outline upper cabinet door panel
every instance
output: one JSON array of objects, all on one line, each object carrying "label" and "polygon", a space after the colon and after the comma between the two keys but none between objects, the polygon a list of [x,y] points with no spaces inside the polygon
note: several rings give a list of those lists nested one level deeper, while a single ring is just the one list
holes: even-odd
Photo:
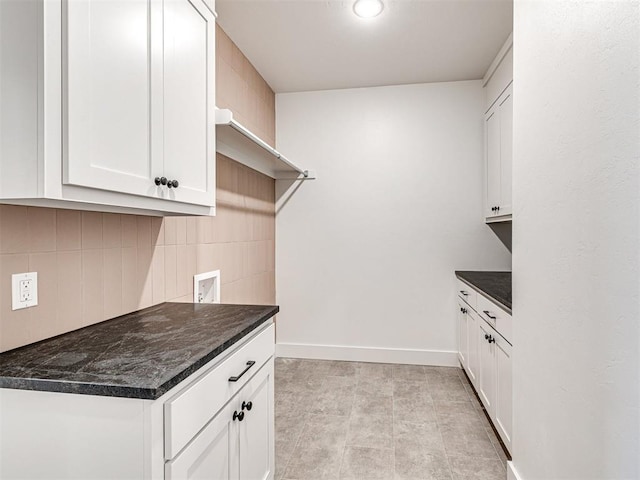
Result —
[{"label": "upper cabinet door panel", "polygon": [[151,41],[151,16],[160,14],[155,3],[145,0],[107,1],[86,0],[82,1],[70,0],[66,2],[66,57],[63,53],[63,70],[66,74],[64,87],[63,108],[64,124],[63,139],[65,183],[140,195],[155,195],[156,189],[153,179],[162,169],[162,157],[151,148],[152,133],[151,114],[153,77],[161,74],[161,65],[152,60]]},{"label": "upper cabinet door panel", "polygon": [[500,157],[500,125],[499,112],[495,109],[488,113],[485,119],[485,145],[486,167],[486,189],[485,212],[487,217],[497,214],[491,209],[500,205],[501,174]]},{"label": "upper cabinet door panel", "polygon": [[172,180],[178,180],[180,187],[171,193],[177,201],[214,206],[215,195],[215,17],[201,0],[164,0],[164,148],[165,176]]},{"label": "upper cabinet door panel", "polygon": [[512,187],[513,133],[513,103],[512,84],[499,100],[500,134],[500,158],[501,180],[501,193],[500,214],[512,214]]}]

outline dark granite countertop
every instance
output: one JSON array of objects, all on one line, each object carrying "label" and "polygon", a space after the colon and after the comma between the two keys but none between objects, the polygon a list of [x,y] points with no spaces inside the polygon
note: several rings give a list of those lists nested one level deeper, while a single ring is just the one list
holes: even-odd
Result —
[{"label": "dark granite countertop", "polygon": [[170,303],[164,303],[14,350],[0,354],[0,387],[18,389],[146,399],[156,399],[272,317],[280,310],[277,306]]},{"label": "dark granite countertop", "polygon": [[491,300],[500,305],[511,314],[512,312],[512,272],[480,271],[455,271],[457,277]]}]

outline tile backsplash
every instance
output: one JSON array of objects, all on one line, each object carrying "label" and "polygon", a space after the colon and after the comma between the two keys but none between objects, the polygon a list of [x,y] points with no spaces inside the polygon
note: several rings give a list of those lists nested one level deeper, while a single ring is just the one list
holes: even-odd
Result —
[{"label": "tile backsplash", "polygon": [[[221,269],[221,302],[275,304],[275,187],[274,180],[218,154],[217,159],[217,217],[154,217],[4,205],[0,205],[0,352],[28,344],[165,301],[193,301],[193,274]],[[275,95],[266,82],[220,27],[216,27],[216,85],[217,107],[232,109],[237,120],[275,146]],[[11,274],[38,271],[38,307],[11,311]]]},{"label": "tile backsplash", "polygon": [[[193,301],[193,274],[221,269],[221,300],[226,303],[256,303],[271,304],[275,302],[275,204],[273,180],[222,156],[217,157],[217,217],[153,217],[6,205],[0,205],[0,352],[11,349],[165,301]],[[11,273],[38,271],[39,306],[15,311],[11,311]]]}]

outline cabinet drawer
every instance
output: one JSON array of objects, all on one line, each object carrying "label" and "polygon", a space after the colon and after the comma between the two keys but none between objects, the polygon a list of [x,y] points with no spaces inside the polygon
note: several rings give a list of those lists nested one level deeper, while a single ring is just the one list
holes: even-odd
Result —
[{"label": "cabinet drawer", "polygon": [[[196,381],[168,400],[164,406],[165,436],[165,459],[172,459],[203,427],[246,383],[273,355],[275,346],[274,326],[271,325],[241,347],[222,362],[201,375]],[[230,378],[241,376],[235,381],[231,381]],[[248,362],[255,362],[250,366]]]},{"label": "cabinet drawer", "polygon": [[477,292],[471,287],[465,283],[458,279],[457,282],[457,295],[461,298],[470,306],[474,309],[476,309],[477,296]]},{"label": "cabinet drawer", "polygon": [[510,343],[512,343],[512,319],[511,315],[491,301],[481,295],[478,295],[477,300],[477,310],[480,316],[487,322]]}]

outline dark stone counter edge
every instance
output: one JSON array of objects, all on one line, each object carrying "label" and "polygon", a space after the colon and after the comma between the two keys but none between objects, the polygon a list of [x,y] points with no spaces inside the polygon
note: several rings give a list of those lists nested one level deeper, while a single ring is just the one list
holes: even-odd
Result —
[{"label": "dark stone counter edge", "polygon": [[512,309],[503,303],[482,290],[477,286],[473,284],[464,278],[460,277],[456,272],[456,277],[463,282],[468,285],[483,296],[499,306],[508,313],[512,316]]},{"label": "dark stone counter edge", "polygon": [[155,400],[232,346],[237,343],[250,333],[258,328],[279,312],[279,307],[275,306],[252,324],[217,347],[208,354],[199,359],[163,384],[155,388],[144,388],[129,386],[90,383],[55,380],[23,378],[0,378],[0,388],[41,391],[60,393],[67,393],[128,398],[148,400]]}]

